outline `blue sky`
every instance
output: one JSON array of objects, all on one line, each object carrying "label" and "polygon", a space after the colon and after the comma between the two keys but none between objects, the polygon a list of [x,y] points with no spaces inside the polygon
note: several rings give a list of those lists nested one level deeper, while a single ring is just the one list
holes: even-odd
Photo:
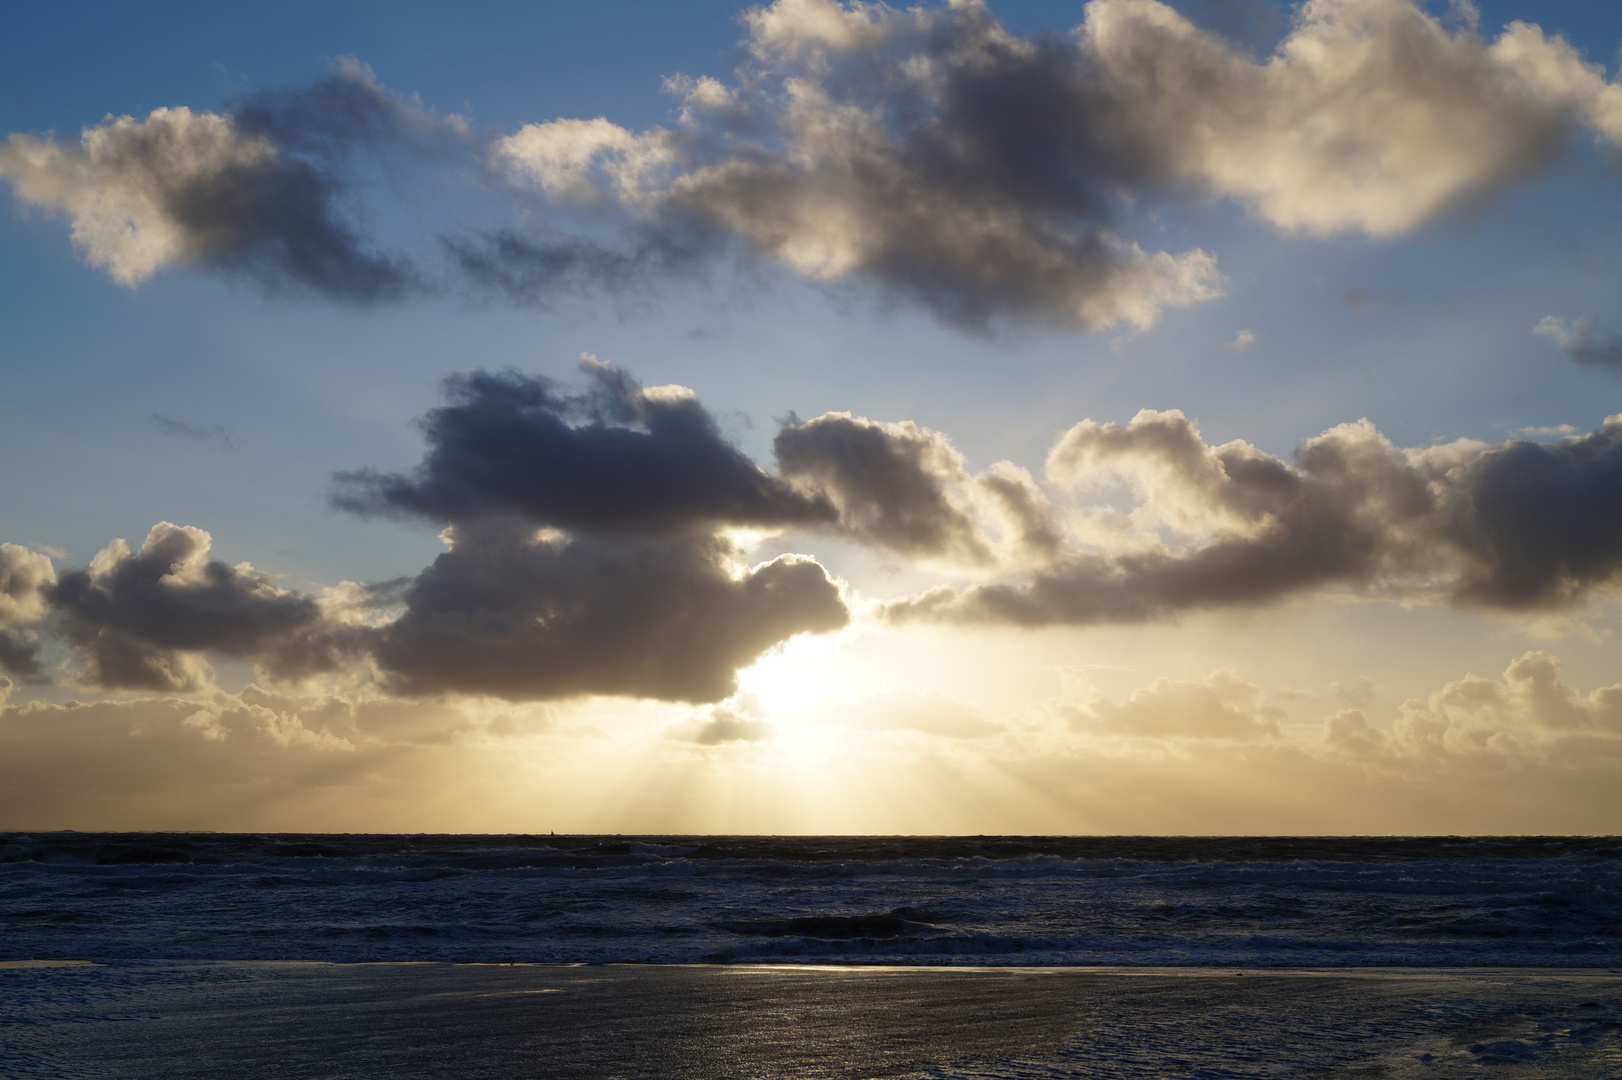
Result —
[{"label": "blue sky", "polygon": [[[1177,553],[1275,527],[1187,493],[1207,481],[1157,472],[1150,455],[1059,482],[1042,469],[1057,440],[1081,420],[1125,428],[1141,410],[1181,410],[1211,449],[1238,440],[1287,464],[1301,442],[1364,417],[1396,448],[1491,455],[1522,438],[1557,449],[1620,412],[1616,287],[1622,263],[1616,156],[1602,105],[1547,93],[1525,118],[1487,116],[1482,137],[1525,141],[1501,175],[1472,175],[1459,153],[1397,176],[1374,202],[1368,179],[1323,196],[1285,149],[1271,210],[1212,146],[1169,182],[1118,163],[1105,230],[1148,253],[1212,255],[1216,276],[1138,319],[1042,307],[1044,229],[1094,229],[1090,218],[1041,218],[1001,286],[911,233],[888,239],[908,271],[869,255],[819,281],[792,252],[822,235],[866,253],[904,207],[806,189],[819,219],[732,215],[742,197],[680,187],[778,151],[771,137],[745,152],[719,106],[686,122],[668,76],[767,81],[755,114],[784,124],[782,72],[883,110],[860,45],[795,54],[829,12],[886,30],[874,63],[930,53],[901,10],[801,2],[748,12],[736,5],[290,5],[263,19],[211,5],[173,5],[156,14],[97,4],[33,11],[0,45],[0,125],[15,137],[0,169],[16,196],[0,219],[3,500],[0,539],[48,560],[55,584],[8,626],[37,658],[12,670],[0,726],[39,776],[73,776],[144,725],[175,741],[174,762],[74,811],[16,779],[0,826],[489,828],[680,829],[852,831],[1179,831],[1205,820],[1221,831],[1602,831],[1620,808],[1574,795],[1609,784],[1615,612],[1611,555],[1537,600],[1464,599],[1477,547],[1424,566],[1414,547],[1449,551],[1455,533],[1389,535],[1400,568],[1328,574],[1298,587],[1193,605],[1126,620],[1079,617],[1034,629],[973,615],[921,623],[883,614],[930,589],[1022,588],[1050,565],[1015,545],[978,477],[1004,460],[1023,470],[1064,537],[1055,566],[1102,554],[1118,576],[1145,544]],[[705,519],[754,572],[784,552],[815,559],[847,615],[842,629],[807,621],[715,664],[737,693],[696,693],[638,679],[525,683],[428,677],[403,656],[402,589],[486,520],[443,508],[346,512],[331,502],[335,473],[368,468],[423,480],[425,432],[412,421],[444,406],[447,375],[508,368],[579,391],[585,353],[652,386],[690,387],[718,432],[773,483],[838,506],[838,518]],[[337,192],[325,206],[365,251],[408,259],[432,287],[367,304],[266,272],[250,246],[169,258],[126,285],[69,236],[72,192],[114,190],[124,179],[58,180],[49,199],[24,193],[17,138],[74,151],[84,129],[177,107],[233,119],[292,87],[357,86],[405,119],[388,139],[316,162]],[[324,605],[320,633],[361,625],[395,644],[341,645],[342,663],[289,674],[255,647],[215,647],[198,627],[140,638],[152,667],[123,678],[96,651],[147,622],[94,624],[56,588],[121,536],[136,550],[159,521],[206,530],[224,567],[250,562],[268,588]],[[1197,39],[1264,62],[1294,28],[1363,12],[1423,25],[1475,58],[1517,19],[1575,47],[1613,90],[1622,16],[1604,4],[1488,2],[1416,9],[1398,0],[1117,4],[1110,12],[1180,11]],[[454,273],[443,239],[591,237],[603,251],[633,251],[640,225],[681,229],[680,197],[721,253],[660,273],[554,290],[527,304]],[[940,433],[926,446],[892,426],[885,445],[933,455],[914,479],[998,549],[978,563],[883,518],[883,501],[820,457],[796,474],[773,450],[779,432],[833,412]],[[653,197],[629,198],[610,143],[593,144],[588,198],[546,186],[563,150],[503,151],[527,126],[603,117],[625,141],[659,130],[685,137]],[[969,11],[1015,41],[1077,51],[1080,4],[1005,3],[912,9],[940,35],[967,33]],[[1411,91],[1371,75],[1365,149],[1345,150],[1345,177],[1430,149],[1395,139]],[[292,750],[399,762],[311,803]],[[198,793],[215,751],[284,794],[250,813]],[[1558,687],[1582,722],[1537,712],[1535,679],[1503,674],[1528,653],[1561,659]],[[1570,506],[1572,545],[1622,551],[1603,493]],[[925,280],[957,274],[990,318],[958,318]],[[496,508],[589,545],[619,545],[548,510]],[[1475,124],[1480,91],[1462,83],[1421,101]],[[366,608],[335,616],[335,588],[394,582]],[[1491,717],[1459,712],[1473,674],[1504,698]],[[804,797],[781,796],[787,761],[826,764]],[[1128,813],[1098,777],[1130,760],[1138,791]],[[1278,776],[1324,769],[1324,804],[1310,807]],[[881,773],[917,796],[896,805],[850,794]],[[304,115],[287,112],[264,144],[291,161]],[[1192,155],[1177,103],[1153,153]],[[1421,187],[1455,165],[1467,180],[1430,210]],[[1514,103],[1533,77],[1506,61],[1489,70]],[[992,161],[988,215],[1023,181]],[[1368,808],[1371,784],[1407,811],[1407,830]],[[1513,800],[1470,785],[1471,772],[1512,777]],[[773,11],[801,37],[762,53]],[[563,411],[575,429],[650,423]],[[429,717],[397,728],[367,727],[368,710]],[[482,789],[499,774],[502,795],[471,804],[447,793]],[[519,475],[564,469],[513,451]],[[565,767],[591,788],[592,799],[566,798]],[[1067,137],[1062,122],[1029,136],[1038,149]],[[175,618],[213,618],[189,592]],[[1346,749],[1363,723],[1380,752]],[[629,672],[634,657],[579,660]],[[1292,226],[1295,211],[1341,225]],[[655,798],[681,778],[686,801]],[[1276,796],[1236,798],[1231,782]]]}]

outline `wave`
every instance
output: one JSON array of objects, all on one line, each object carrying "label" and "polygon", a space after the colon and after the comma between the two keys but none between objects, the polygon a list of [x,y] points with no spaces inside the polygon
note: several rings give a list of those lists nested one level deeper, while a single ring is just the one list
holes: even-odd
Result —
[{"label": "wave", "polygon": [[1622,842],[1616,838],[644,837],[0,833],[0,959],[432,960],[566,962],[746,962],[1323,966],[1622,966]]}]

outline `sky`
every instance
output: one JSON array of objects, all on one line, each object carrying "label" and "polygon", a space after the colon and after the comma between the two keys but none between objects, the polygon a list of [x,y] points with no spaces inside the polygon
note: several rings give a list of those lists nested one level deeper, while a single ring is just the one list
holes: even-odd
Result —
[{"label": "sky", "polygon": [[1616,657],[1622,544],[1621,9],[1561,0],[1094,0],[1087,2],[609,4],[301,4],[257,14],[208,4],[35,6],[0,43],[0,462],[0,828],[471,832],[1328,834],[1613,833],[1622,821],[1622,668]]}]

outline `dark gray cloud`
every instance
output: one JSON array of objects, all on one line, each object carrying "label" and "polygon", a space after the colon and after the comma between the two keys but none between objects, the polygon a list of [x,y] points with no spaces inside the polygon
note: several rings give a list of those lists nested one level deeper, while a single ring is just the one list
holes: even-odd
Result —
[{"label": "dark gray cloud", "polygon": [[423,155],[460,155],[468,132],[465,122],[459,117],[440,117],[424,109],[419,102],[392,95],[378,81],[370,68],[354,58],[343,58],[327,76],[307,86],[258,91],[242,95],[230,103],[227,110],[241,132],[266,138],[283,151],[327,162],[341,161],[362,147],[387,153],[400,150]]},{"label": "dark gray cloud", "polygon": [[652,536],[684,532],[710,533],[729,526],[832,532],[915,558],[965,566],[987,566],[1014,558],[1024,566],[1050,559],[1062,543],[1046,499],[1026,472],[1003,461],[974,476],[945,436],[908,422],[888,424],[835,412],[804,422],[790,415],[773,441],[778,473],[764,471],[722,436],[714,418],[688,389],[674,386],[645,388],[626,370],[586,357],[581,365],[589,383],[583,392],[516,372],[462,374],[445,380],[447,402],[418,421],[429,445],[422,463],[408,474],[360,470],[336,474],[331,500],[336,507],[364,515],[418,516],[438,523],[514,518],[578,533]]},{"label": "dark gray cloud", "polygon": [[410,695],[454,692],[532,701],[600,693],[696,702],[720,701],[735,692],[736,671],[793,634],[838,629],[850,616],[838,589],[814,560],[788,555],[749,570],[735,546],[715,533],[730,526],[833,525],[838,510],[821,492],[806,492],[760,469],[722,436],[712,416],[685,387],[644,387],[626,370],[587,357],[580,363],[588,384],[581,392],[516,372],[458,375],[446,381],[448,403],[419,422],[429,446],[422,464],[409,474],[340,473],[333,503],[359,513],[408,514],[450,524],[451,549],[403,588],[400,617],[377,630],[368,648],[393,692]]},{"label": "dark gray cloud", "polygon": [[550,309],[563,296],[606,293],[622,300],[651,297],[656,284],[704,280],[720,247],[712,233],[698,231],[646,228],[623,245],[577,236],[540,232],[524,233],[511,228],[441,238],[443,246],[475,297],[494,293],[516,304]]},{"label": "dark gray cloud", "polygon": [[910,422],[884,423],[844,413],[829,413],[806,422],[790,415],[773,443],[781,475],[802,489],[829,500],[838,508],[838,523],[825,526],[866,544],[922,560],[968,567],[988,567],[1005,560],[1028,566],[1048,561],[1063,544],[1049,504],[1027,472],[1004,461],[975,476],[946,436]]},{"label": "dark gray cloud", "polygon": [[34,678],[40,675],[41,669],[38,657],[38,642],[31,637],[17,631],[0,631],[0,671],[29,678]]},{"label": "dark gray cloud", "polygon": [[805,423],[791,417],[774,440],[774,451],[783,476],[831,497],[838,507],[840,528],[860,541],[916,557],[934,557],[972,564],[990,563],[993,557],[972,516],[948,497],[951,488],[968,480],[961,457],[943,436],[910,423],[884,424],[842,413],[830,413]]},{"label": "dark gray cloud", "polygon": [[[0,632],[22,631],[45,620],[81,653],[83,682],[108,688],[196,691],[209,687],[208,654],[251,660],[269,679],[296,680],[336,671],[380,677],[389,693],[408,696],[470,694],[535,701],[594,694],[712,703],[734,693],[737,670],[796,633],[836,630],[850,619],[840,589],[812,558],[787,554],[753,569],[723,532],[730,527],[835,526],[839,511],[827,497],[764,472],[722,436],[712,416],[685,387],[644,387],[623,369],[583,358],[587,387],[573,391],[514,372],[457,376],[447,381],[448,403],[420,421],[430,449],[412,475],[339,474],[335,504],[365,514],[411,515],[443,524],[451,549],[415,577],[365,586],[349,583],[313,598],[284,590],[245,564],[234,568],[209,558],[209,534],[162,522],[137,552],[118,540],[85,568],[66,570],[51,583],[50,560],[11,544],[0,550],[13,570],[15,600],[0,609]],[[19,671],[30,659],[16,649]]]},{"label": "dark gray cloud", "polygon": [[1561,607],[1579,602],[1590,590],[1613,580],[1622,566],[1622,415],[1590,434],[1553,443],[1514,441],[1487,450],[1466,466],[1441,533],[1466,553],[1469,564],[1455,591],[1461,601],[1506,608]]},{"label": "dark gray cloud", "polygon": [[195,442],[216,444],[224,450],[234,452],[240,448],[221,424],[197,424],[155,413],[149,417],[155,427],[164,434],[188,439]]},{"label": "dark gray cloud", "polygon": [[46,593],[63,636],[83,653],[87,665],[81,680],[104,688],[191,691],[208,685],[200,654],[207,652],[253,660],[318,627],[322,615],[315,600],[278,588],[269,578],[245,565],[234,567],[207,557],[212,540],[205,531],[164,523],[155,526],[137,552],[120,540],[100,554],[88,568],[64,570]]},{"label": "dark gray cloud", "polygon": [[269,92],[243,98],[232,113],[195,112],[186,107],[156,109],[146,119],[112,118],[84,131],[78,146],[13,134],[0,152],[0,170],[21,200],[62,213],[72,220],[74,240],[89,260],[123,284],[134,285],[167,264],[201,265],[248,278],[273,292],[308,292],[343,303],[366,305],[395,300],[420,287],[419,275],[405,258],[376,253],[337,208],[349,190],[349,160],[358,150],[391,146],[421,152],[459,131],[458,122],[439,120],[387,94],[363,65],[345,61],[327,78],[308,88]]},{"label": "dark gray cloud", "polygon": [[585,393],[572,393],[547,380],[514,372],[456,375],[445,382],[449,404],[428,413],[419,424],[430,446],[422,464],[409,475],[362,471],[337,474],[333,503],[352,512],[410,514],[452,523],[508,514],[562,529],[633,533],[658,533],[732,525],[783,526],[833,521],[836,510],[825,498],[805,494],[760,469],[721,435],[713,417],[690,391],[679,387],[644,388],[622,369],[588,359],[581,363],[590,384]]},{"label": "dark gray cloud", "polygon": [[735,565],[740,553],[724,540],[707,536],[617,541],[537,537],[532,530],[497,528],[455,529],[453,548],[417,577],[405,594],[405,613],[380,631],[373,652],[396,693],[413,694],[452,692],[528,700],[607,694],[696,702],[718,702],[736,691],[736,670],[795,633],[838,630],[850,617],[838,590],[815,560],[787,555],[748,571]]},{"label": "dark gray cloud", "polygon": [[1580,603],[1622,573],[1622,416],[1588,435],[1545,444],[1514,440],[1494,446],[1465,442],[1409,452],[1392,447],[1367,421],[1342,426],[1300,445],[1292,466],[1240,442],[1209,448],[1182,414],[1144,412],[1128,426],[1084,422],[1062,437],[1049,459],[1048,477],[1067,486],[1124,476],[1141,491],[1141,510],[1183,539],[1119,553],[1072,551],[1022,582],[985,584],[960,591],[944,587],[885,606],[885,618],[1005,623],[1028,626],[1130,623],[1172,618],[1183,612],[1265,603],[1327,587],[1402,600],[1525,611],[1562,609]]},{"label": "dark gray cloud", "polygon": [[[210,537],[200,530],[159,523],[136,552],[120,540],[101,553],[88,568],[65,570],[42,592],[51,609],[43,625],[80,651],[79,682],[108,689],[196,692],[212,687],[207,655],[254,661],[262,677],[294,681],[339,670],[381,677],[384,691],[405,697],[466,694],[534,701],[598,694],[693,702],[718,702],[736,691],[736,671],[794,634],[839,629],[850,617],[839,589],[813,559],[789,554],[750,569],[732,543],[711,535],[575,540],[508,520],[448,529],[452,548],[414,578],[371,587],[350,586],[353,595],[323,602],[279,588],[246,564],[232,567],[208,557]],[[20,674],[33,673],[31,651],[14,657]],[[26,642],[18,631],[6,631],[0,643]]]},{"label": "dark gray cloud", "polygon": [[1563,355],[1577,363],[1587,366],[1613,370],[1622,370],[1622,335],[1606,333],[1600,330],[1591,316],[1583,316],[1570,321],[1549,315],[1542,320],[1533,331],[1553,341]]}]

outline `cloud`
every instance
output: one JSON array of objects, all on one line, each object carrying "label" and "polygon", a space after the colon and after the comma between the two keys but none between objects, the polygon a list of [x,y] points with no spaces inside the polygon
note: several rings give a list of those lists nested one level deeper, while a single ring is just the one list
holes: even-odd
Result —
[{"label": "cloud", "polygon": [[400,616],[376,631],[370,652],[393,692],[412,695],[453,692],[531,701],[601,693],[694,702],[718,702],[736,691],[736,671],[795,633],[836,630],[850,619],[839,589],[813,559],[789,554],[751,569],[724,531],[741,527],[771,530],[836,523],[837,509],[824,493],[799,488],[762,470],[722,436],[714,418],[685,386],[644,387],[627,371],[587,356],[580,363],[588,385],[577,393],[520,373],[455,375],[445,382],[448,403],[419,422],[429,447],[421,465],[410,474],[346,473],[337,475],[333,504],[358,513],[411,515],[452,524],[442,535],[452,548],[404,587]]},{"label": "cloud", "polygon": [[1126,223],[1157,219],[1161,208],[1227,199],[1273,227],[1308,236],[1405,234],[1449,213],[1480,207],[1568,155],[1584,135],[1622,145],[1622,89],[1562,39],[1518,21],[1489,41],[1466,19],[1437,19],[1412,0],[1309,0],[1271,55],[1261,59],[1156,0],[1092,0],[1072,33],[1017,37],[980,0],[905,8],[830,0],[782,0],[746,13],[745,60],[731,85],[709,76],[667,78],[679,100],[673,125],[634,132],[603,117],[550,119],[481,144],[463,121],[386,91],[363,63],[347,58],[315,84],[241,96],[216,113],[181,106],[104,120],[72,142],[14,133],[0,151],[0,171],[20,201],[70,218],[75,243],[91,263],[132,287],[167,265],[198,265],[248,277],[270,290],[311,292],[345,304],[380,304],[431,288],[414,259],[379,252],[345,208],[359,199],[361,163],[397,174],[402,158],[478,161],[495,177],[539,191],[560,218],[579,213],[583,234],[566,235],[550,217],[533,228],[505,225],[441,235],[453,281],[479,294],[547,307],[562,295],[602,291],[630,297],[658,282],[695,279],[712,260],[743,252],[813,282],[862,281],[951,325],[981,333],[1014,321],[1093,330],[1152,326],[1164,311],[1216,298],[1225,282],[1210,251],[1145,250]]},{"label": "cloud", "polygon": [[416,273],[404,259],[375,253],[335,209],[346,188],[344,160],[362,147],[403,146],[422,148],[459,125],[439,120],[386,94],[366,67],[346,60],[327,78],[308,88],[269,92],[244,98],[231,113],[196,112],[186,107],[158,108],[143,119],[112,117],[82,132],[78,145],[13,133],[0,151],[0,171],[20,201],[69,217],[74,242],[89,262],[132,288],[168,265],[197,265],[247,277],[272,291],[305,290],[339,302],[366,305],[397,299],[418,286]]},{"label": "cloud", "polygon": [[453,692],[531,701],[599,693],[694,702],[718,702],[736,692],[736,671],[795,633],[832,631],[845,625],[850,616],[837,588],[813,559],[787,554],[753,569],[739,565],[740,551],[719,537],[688,536],[659,540],[571,539],[509,528],[458,529],[449,533],[452,547],[408,586],[403,614],[379,631],[373,654],[394,693],[413,694]]},{"label": "cloud", "polygon": [[1257,342],[1257,335],[1249,330],[1240,330],[1233,341],[1223,345],[1223,350],[1236,355],[1242,354]]},{"label": "cloud", "polygon": [[524,233],[511,227],[442,238],[443,246],[475,295],[497,294],[516,304],[550,309],[559,296],[603,292],[624,299],[650,294],[654,282],[702,279],[719,249],[713,237],[701,231],[648,227],[637,230],[627,244],[619,245],[553,232]]},{"label": "cloud", "polygon": [[843,529],[865,542],[913,556],[936,557],[973,564],[989,562],[992,556],[968,512],[953,503],[948,491],[968,480],[962,458],[944,436],[911,423],[884,424],[842,413],[830,413],[803,424],[791,418],[774,440],[774,452],[784,475],[834,499]]},{"label": "cloud", "polygon": [[1559,681],[1560,659],[1546,652],[1530,651],[1508,666],[1500,683],[1471,675],[1449,684],[1425,698],[1404,702],[1394,736],[1396,741],[1390,750],[1420,755],[1492,753],[1502,755],[1519,755],[1545,749],[1567,736],[1600,735],[1610,739],[1622,738],[1622,686],[1603,687],[1585,695]]},{"label": "cloud", "polygon": [[1426,449],[1400,450],[1365,421],[1339,426],[1301,444],[1292,465],[1239,441],[1208,447],[1182,413],[1143,411],[1127,426],[1084,421],[1063,435],[1047,459],[1049,481],[1078,490],[1125,481],[1138,498],[1122,549],[1072,549],[1022,583],[988,583],[961,591],[943,587],[884,606],[883,615],[893,621],[1001,622],[1029,626],[1129,623],[1174,618],[1181,612],[1264,603],[1329,588],[1397,600],[1518,611],[1553,610],[1575,606],[1612,583],[1622,567],[1622,415],[1593,432],[1548,443],[1511,440],[1494,446],[1465,440]]},{"label": "cloud", "polygon": [[580,365],[588,386],[576,392],[545,379],[512,372],[454,375],[443,384],[448,403],[418,421],[429,447],[420,466],[406,474],[359,470],[335,474],[332,504],[361,515],[415,516],[442,522],[472,522],[511,517],[573,533],[648,537],[740,527],[778,531],[793,528],[830,532],[938,565],[973,568],[1006,563],[1029,566],[1052,556],[1061,542],[1046,499],[1028,472],[1005,461],[973,476],[946,436],[909,422],[885,423],[833,412],[806,422],[790,415],[774,440],[777,476],[760,468],[721,435],[715,420],[691,390],[681,386],[644,387],[626,370],[585,356]]},{"label": "cloud", "polygon": [[399,151],[432,156],[458,156],[470,131],[464,118],[454,114],[441,117],[423,107],[414,97],[409,100],[396,96],[381,85],[370,67],[352,56],[338,59],[327,76],[308,86],[257,91],[232,101],[230,111],[237,126],[246,132],[266,138],[283,151],[300,154],[324,161],[338,161],[362,147],[385,153]]},{"label": "cloud", "polygon": [[[482,824],[454,814],[505,802],[490,786],[511,766],[513,740],[498,736],[499,719],[473,706],[388,701],[366,696],[286,695],[252,684],[236,694],[212,692],[205,697],[145,697],[53,704],[39,700],[0,708],[0,817],[27,827],[202,829],[329,828],[445,827],[445,815],[474,831]],[[510,776],[516,791],[523,778]]]},{"label": "cloud", "polygon": [[1270,58],[1260,64],[1153,0],[1094,0],[1079,31],[1083,51],[1094,60],[1110,93],[1130,109],[1149,151],[1169,175],[1245,204],[1263,221],[1316,236],[1352,231],[1382,237],[1408,232],[1448,210],[1470,204],[1536,174],[1566,151],[1578,131],[1587,128],[1613,143],[1622,138],[1622,90],[1563,42],[1526,23],[1513,23],[1491,44],[1467,26],[1451,32],[1410,0],[1312,0],[1299,8],[1294,25]]},{"label": "cloud", "polygon": [[31,678],[39,675],[38,642],[32,628],[43,620],[48,610],[47,593],[56,580],[55,568],[48,556],[16,544],[0,543],[0,671]]},{"label": "cloud", "polygon": [[1117,703],[1101,696],[1082,681],[1066,698],[1048,704],[1048,710],[1078,730],[1156,740],[1185,738],[1247,740],[1279,737],[1280,710],[1265,705],[1262,689],[1241,679],[1231,671],[1221,670],[1196,683],[1161,678]]},{"label": "cloud", "polygon": [[209,687],[208,654],[252,661],[266,680],[297,680],[332,672],[405,696],[480,695],[527,701],[603,694],[708,704],[733,694],[737,671],[795,634],[833,631],[851,619],[841,588],[809,555],[787,555],[750,567],[737,533],[823,532],[980,578],[970,588],[941,587],[874,606],[881,620],[1043,626],[1169,621],[1186,612],[1266,604],[1320,593],[1533,614],[1570,610],[1613,587],[1622,568],[1622,415],[1583,436],[1399,449],[1363,419],[1302,442],[1289,462],[1241,441],[1211,446],[1183,413],[1145,410],[1126,425],[1083,420],[1058,438],[1043,468],[1047,487],[1008,461],[974,475],[944,435],[911,423],[883,423],[842,413],[784,421],[774,445],[779,473],[767,473],[721,436],[714,419],[686,387],[643,387],[628,371],[585,358],[583,391],[515,373],[458,375],[447,382],[448,403],[422,420],[429,451],[410,474],[340,473],[335,503],[350,510],[421,517],[442,525],[449,550],[417,576],[367,587],[346,583],[313,598],[283,589],[251,567],[210,560],[208,533],[160,522],[137,552],[118,540],[84,568],[56,572],[43,554],[4,547],[6,664],[32,675],[37,634],[59,634],[83,656],[82,681],[107,688],[198,692]]},{"label": "cloud", "polygon": [[235,452],[239,447],[223,426],[218,424],[200,425],[153,413],[150,418],[156,428],[164,434],[184,438],[197,442],[216,443],[224,450]]},{"label": "cloud", "polygon": [[208,557],[213,538],[202,530],[163,522],[153,527],[137,552],[125,540],[115,540],[85,568],[64,570],[45,593],[63,634],[85,656],[84,682],[105,688],[192,692],[206,688],[211,680],[201,653],[212,652],[243,659],[261,658],[315,628],[322,618],[315,600],[283,589],[246,563],[233,567]]},{"label": "cloud", "polygon": [[[1073,681],[1066,694],[1032,707],[1026,743],[997,744],[993,768],[1013,774],[1103,832],[1232,833],[1603,833],[1619,806],[1615,787],[1622,768],[1622,686],[1583,692],[1558,681],[1558,659],[1531,652],[1511,664],[1501,680],[1468,676],[1404,703],[1394,718],[1372,717],[1361,708],[1344,708],[1314,724],[1289,723],[1265,705],[1261,690],[1228,671],[1198,681],[1158,680],[1119,699],[1105,698],[1083,680]],[[1190,697],[1186,710],[1175,701],[1182,694]]]},{"label": "cloud", "polygon": [[1585,315],[1570,321],[1550,315],[1542,319],[1534,329],[1534,333],[1549,338],[1567,358],[1585,366],[1612,369],[1622,368],[1622,335],[1606,334],[1599,331],[1593,318]]},{"label": "cloud", "polygon": [[713,417],[690,390],[677,386],[644,388],[627,371],[588,357],[580,365],[590,384],[584,393],[569,393],[550,381],[513,372],[458,375],[445,380],[447,405],[431,411],[419,424],[430,446],[422,464],[410,475],[362,471],[337,474],[333,504],[352,512],[410,514],[454,523],[506,515],[568,530],[648,534],[742,526],[780,527],[833,521],[835,510],[825,498],[804,494],[762,470],[722,437]]},{"label": "cloud", "polygon": [[399,696],[474,695],[529,702],[598,694],[691,702],[718,702],[736,691],[736,671],[795,634],[836,630],[850,621],[842,591],[812,558],[788,554],[753,567],[725,533],[740,527],[777,531],[795,525],[835,525],[837,510],[827,497],[766,473],[723,438],[713,417],[683,386],[644,387],[626,371],[585,357],[587,387],[579,392],[516,373],[475,373],[446,380],[447,403],[421,420],[429,451],[412,474],[340,473],[334,503],[362,514],[410,515],[443,524],[448,551],[414,577],[367,587],[346,583],[313,598],[283,589],[247,564],[231,567],[208,557],[212,538],[200,529],[159,523],[138,551],[117,540],[85,568],[64,571],[51,584],[49,559],[7,546],[17,627],[43,618],[82,655],[81,682],[106,688],[195,693],[210,688],[209,654],[254,662],[262,678],[286,681],[332,672]]},{"label": "cloud", "polygon": [[1311,0],[1271,56],[1262,61],[1155,0],[1092,0],[1072,36],[1016,37],[981,2],[906,8],[816,0],[780,0],[746,15],[748,60],[732,87],[710,77],[666,80],[682,99],[677,126],[634,132],[601,118],[533,123],[492,145],[488,163],[498,174],[539,189],[556,204],[597,212],[618,208],[639,225],[710,231],[816,282],[861,277],[959,327],[980,330],[999,321],[1027,318],[1090,329],[1151,325],[1163,309],[1207,301],[1222,291],[1214,257],[1202,250],[1148,253],[1117,230],[1127,206],[1192,198],[1232,199],[1275,227],[1308,235],[1405,233],[1538,174],[1570,150],[1581,131],[1622,143],[1622,90],[1563,40],[1519,21],[1488,42],[1466,18],[1453,30],[1410,0]]},{"label": "cloud", "polygon": [[783,476],[803,489],[829,500],[838,508],[838,529],[861,542],[923,560],[971,567],[992,565],[998,556],[984,526],[992,521],[1001,526],[1014,553],[1027,564],[1050,556],[1060,542],[1045,499],[1026,471],[1004,461],[977,477],[967,473],[962,456],[944,435],[910,422],[883,423],[845,413],[829,413],[804,423],[791,416],[774,439],[774,452]]},{"label": "cloud", "polygon": [[816,282],[860,276],[956,325],[977,330],[1005,318],[1031,318],[1069,327],[1149,326],[1164,307],[1184,306],[1219,295],[1222,279],[1207,251],[1147,252],[1112,229],[1117,189],[1135,187],[1140,170],[1097,129],[1119,123],[1118,109],[1093,86],[1078,52],[1058,42],[1014,39],[978,4],[931,11],[797,2],[774,5],[748,15],[752,67],[732,89],[713,79],[672,81],[684,94],[681,128],[635,133],[601,119],[532,124],[495,145],[490,160],[499,172],[539,188],[556,202],[591,209],[619,206],[648,221],[709,230]]},{"label": "cloud", "polygon": [[1354,287],[1336,297],[1337,302],[1359,314],[1368,314],[1397,302],[1400,295],[1395,291],[1389,294],[1375,294],[1359,287]]},{"label": "cloud", "polygon": [[[813,559],[788,554],[751,568],[735,545],[714,535],[574,537],[505,520],[446,528],[449,550],[414,578],[370,587],[348,584],[313,598],[283,589],[245,563],[232,567],[208,557],[212,538],[200,529],[159,523],[138,551],[117,540],[84,569],[68,569],[36,591],[48,606],[29,600],[28,623],[62,636],[83,658],[77,681],[105,689],[195,694],[213,691],[210,654],[253,662],[264,679],[296,683],[317,674],[337,673],[350,684],[401,698],[470,695],[531,702],[600,694],[698,703],[720,701],[737,691],[735,672],[796,633],[835,631],[850,620],[840,589]],[[33,675],[31,647],[11,669]],[[15,629],[0,641],[33,644]]]},{"label": "cloud", "polygon": [[772,725],[750,716],[742,709],[719,705],[708,710],[708,718],[695,728],[686,729],[685,737],[697,744],[711,746],[732,742],[757,742],[771,738],[774,732]]}]

